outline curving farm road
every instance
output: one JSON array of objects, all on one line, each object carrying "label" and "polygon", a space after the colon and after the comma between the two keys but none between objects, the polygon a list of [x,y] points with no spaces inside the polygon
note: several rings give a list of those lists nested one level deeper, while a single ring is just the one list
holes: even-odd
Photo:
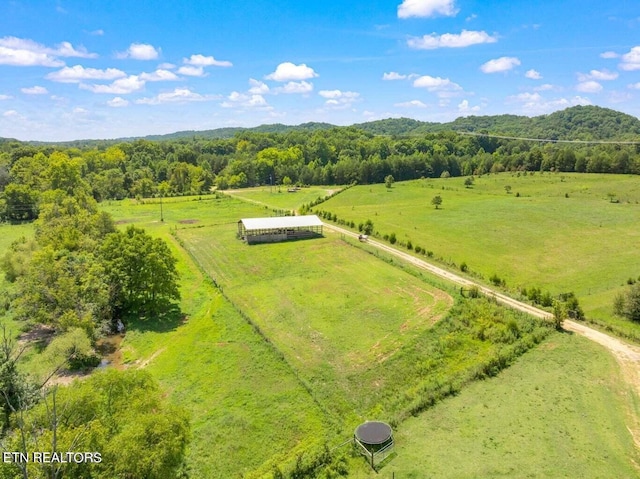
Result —
[{"label": "curving farm road", "polygon": [[[584,324],[566,319],[563,323],[563,329],[579,334],[603,346],[612,353],[619,363],[621,367],[623,377],[636,393],[640,397],[640,347],[629,344],[617,338],[589,327]],[[489,296],[495,297],[497,301],[512,308],[525,312],[533,316],[545,319],[551,319],[552,314],[526,303],[519,301],[492,289],[427,262],[409,254],[375,240],[368,239],[366,243],[396,256],[418,267],[461,286],[477,286],[480,291]],[[325,227],[344,235],[358,239],[358,234],[331,224],[324,223]],[[640,446],[640,418],[636,418],[632,433],[639,448]]]}]

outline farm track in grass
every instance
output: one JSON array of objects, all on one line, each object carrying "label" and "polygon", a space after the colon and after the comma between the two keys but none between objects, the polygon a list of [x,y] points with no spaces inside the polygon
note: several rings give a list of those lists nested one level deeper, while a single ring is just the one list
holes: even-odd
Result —
[{"label": "farm track in grass", "polygon": [[181,278],[181,308],[185,320],[170,322],[139,321],[129,326],[122,348],[124,359],[129,367],[144,367],[156,377],[172,402],[182,406],[190,412],[193,438],[187,452],[187,465],[192,478],[258,477],[271,471],[272,464],[291,461],[302,451],[319,447],[331,435],[330,428],[323,413],[284,362],[223,298],[186,252],[169,233],[172,229],[206,223],[234,224],[238,216],[254,216],[263,210],[236,200],[198,197],[177,199],[165,203],[165,222],[159,222],[159,204],[154,202],[138,203],[128,200],[104,205],[123,228],[131,224],[143,227],[151,234],[165,239],[176,257]]},{"label": "farm track in grass", "polygon": [[395,431],[397,456],[375,474],[360,461],[354,461],[350,477],[354,479],[390,479],[394,473],[397,479],[437,478],[441,479],[502,478],[617,478],[633,479],[640,475],[640,455],[625,427],[625,410],[632,397],[621,378],[616,362],[604,348],[574,334],[554,333],[545,342],[522,356],[511,366],[496,377],[472,384],[458,395],[440,403],[416,417],[410,418]]},{"label": "farm track in grass", "polygon": [[[503,173],[476,177],[471,188],[464,187],[465,178],[427,179],[395,183],[390,190],[381,185],[358,185],[315,207],[314,211],[329,211],[342,220],[358,224],[370,218],[380,238],[395,232],[400,247],[410,241],[412,245],[433,253],[434,259],[459,266],[464,262],[472,274],[487,278],[496,273],[514,294],[519,294],[521,288],[539,287],[555,296],[563,292],[575,291],[589,319],[616,330],[619,335],[640,340],[640,327],[613,315],[613,300],[616,294],[626,289],[628,278],[638,279],[640,272],[640,231],[637,220],[640,215],[640,180],[638,176],[616,175],[538,173],[525,175]],[[430,203],[434,195],[440,195],[444,202],[438,211]]]},{"label": "farm track in grass", "polygon": [[[617,338],[572,320],[564,320],[563,329],[579,334],[605,347],[616,359],[620,365],[622,372],[622,377],[636,395],[640,398],[640,346],[629,344]],[[385,251],[410,263],[454,283],[465,287],[476,286],[484,294],[507,306],[545,320],[551,320],[552,315],[548,312],[512,298],[495,290],[444,269],[378,241],[368,240],[368,244]],[[629,427],[639,448],[640,448],[640,417],[636,411],[630,416]],[[339,228],[334,225],[324,224],[328,228],[340,232],[341,234],[357,238],[358,235],[343,228]]]},{"label": "farm track in grass", "polygon": [[[262,399],[263,403],[241,403],[240,399],[254,397],[259,402],[264,389],[255,387],[264,384],[268,387],[271,383],[250,375],[248,382],[240,381],[241,377],[230,373],[239,370],[250,371],[260,363],[260,374],[264,374],[279,385],[278,366],[258,358],[245,357],[241,367],[224,357],[211,354],[212,348],[220,354],[229,348],[218,343],[229,343],[228,325],[222,331],[211,327],[211,317],[198,323],[194,318],[208,316],[192,312],[192,308],[187,322],[177,327],[176,331],[154,331],[143,328],[126,339],[133,348],[128,355],[130,360],[153,358],[147,366],[160,380],[163,386],[170,389],[170,398],[192,410],[195,435],[190,454],[190,462],[197,477],[224,477],[220,470],[235,475],[240,467],[245,472],[257,467],[265,473],[270,470],[261,459],[265,460],[266,455],[251,459],[249,454],[250,444],[255,444],[255,440],[273,441],[276,450],[285,446],[289,431],[282,431],[282,435],[272,439],[267,438],[267,434],[277,434],[278,431],[262,432],[261,421],[286,421],[285,417],[261,411],[269,410],[269,397]],[[227,271],[236,264],[233,252],[212,252],[212,246],[217,243],[227,243],[225,248],[244,247],[244,252],[265,252],[256,256],[267,260],[276,259],[283,256],[281,252],[273,257],[267,253],[273,245],[253,247],[248,247],[235,239],[235,223],[240,217],[264,216],[264,209],[236,201],[206,198],[200,201],[189,199],[178,201],[169,208],[169,215],[163,224],[157,220],[157,204],[136,205],[132,201],[114,206],[115,219],[125,219],[124,224],[130,223],[149,228],[151,233],[166,237],[169,229],[178,227],[178,237],[185,240],[187,248],[191,247],[190,240],[196,238],[200,243],[199,249],[212,257],[209,263],[203,260],[203,264],[213,277],[223,285],[225,294],[233,294],[235,277],[243,274],[249,278],[253,267],[258,274],[263,265],[253,264],[246,267],[246,258],[239,262],[243,270]],[[394,379],[406,384],[419,377],[418,371],[426,366],[424,359],[432,357],[439,344],[453,344],[451,335],[442,335],[435,338],[434,346],[416,351],[416,358],[396,354],[379,364],[384,365],[395,360]],[[324,420],[312,406],[313,402],[308,398],[298,406],[295,402],[291,405],[309,416],[305,432],[297,435],[299,447],[303,449],[311,444],[312,438],[326,437],[327,431]],[[236,322],[241,319],[227,303],[223,302],[213,309],[216,313],[213,321],[214,325],[232,324],[245,331],[252,331],[245,322],[243,328]],[[197,305],[199,294],[215,296],[215,292],[200,280],[185,283],[183,303]],[[539,449],[538,442],[541,438],[531,437],[529,441],[522,437],[523,447],[529,451],[526,455],[515,454],[516,463],[527,456],[533,456],[533,460],[543,461],[540,454],[530,452]],[[471,364],[481,361],[487,351],[470,350],[453,361],[454,367],[462,367],[464,358]],[[319,371],[325,375],[316,376],[311,385],[322,393],[322,386],[336,378],[325,368]],[[409,460],[414,454],[422,455],[424,444],[407,442],[403,453]],[[628,458],[628,454],[609,447],[609,436],[596,435],[604,441],[602,451],[610,451],[617,461],[621,457]],[[446,467],[452,463],[448,454],[432,455],[433,467]],[[344,263],[352,263],[357,249],[338,239],[336,235],[329,234],[327,240],[341,243],[340,248],[349,248],[353,252]],[[352,477],[369,477],[360,461],[352,461]],[[370,387],[380,376],[369,374],[364,377],[364,384]],[[271,266],[284,273],[291,271],[285,261]],[[358,279],[367,278],[376,273],[378,268],[370,268],[359,275]],[[330,262],[331,253],[324,250],[324,255],[319,255],[326,266]],[[213,260],[228,261],[227,267],[213,268]],[[321,239],[298,243],[298,248],[307,248]],[[351,435],[353,423],[346,419],[344,432]],[[575,394],[579,399],[584,381],[580,380],[576,386]],[[384,410],[377,409],[372,412],[376,417],[387,417]],[[406,477],[422,477],[416,470],[404,469],[410,474]],[[419,391],[421,386],[419,381],[408,393],[414,394]],[[479,426],[482,432],[490,432],[490,424]],[[220,450],[212,450],[211,443],[224,445]],[[534,367],[528,374],[536,377],[540,374]],[[523,401],[527,395],[516,395],[515,401]],[[437,437],[448,438],[448,434],[436,431]],[[286,456],[275,457],[276,462],[287,461]],[[564,427],[563,416],[558,416],[559,427]],[[570,465],[582,458],[571,458],[566,463]],[[419,368],[414,371],[406,366],[412,363]],[[335,381],[340,388],[348,381]],[[242,433],[238,437],[234,432],[239,426]],[[473,386],[483,390],[485,382]],[[193,271],[185,265],[187,277]],[[184,337],[180,340],[177,331],[183,331]],[[442,374],[451,374],[451,370],[443,369]],[[617,477],[629,477],[624,474],[625,468]],[[544,477],[539,474],[529,474],[529,477]],[[237,394],[236,390],[246,388],[245,392]],[[358,414],[346,414],[355,420]],[[617,433],[622,434],[617,426],[612,426]],[[301,285],[305,279],[302,275],[298,281]],[[439,330],[438,323],[430,328]],[[510,425],[504,424],[504,430],[509,430]],[[296,284],[295,278],[286,284]],[[331,293],[341,293],[335,287]],[[327,435],[335,437],[336,430]],[[451,402],[446,400],[442,405],[446,406]],[[424,416],[420,415],[415,421],[420,421]],[[227,398],[226,402],[219,402],[221,398]],[[403,435],[403,425],[398,432]],[[185,220],[197,220],[186,224]],[[383,383],[375,387],[391,385]],[[192,396],[192,391],[199,391],[196,395]],[[162,352],[153,357],[155,351]],[[303,258],[296,262],[302,264]],[[193,324],[193,329],[186,328]]]},{"label": "farm track in grass", "polygon": [[179,230],[178,235],[192,253],[232,300],[259,326],[310,386],[327,409],[334,410],[341,419],[365,416],[379,400],[381,383],[392,381],[386,372],[365,385],[361,377],[369,376],[373,367],[383,369],[388,360],[405,346],[414,343],[446,313],[454,300],[446,293],[382,262],[341,241],[339,237],[325,238],[300,242],[250,246],[238,240],[210,241],[214,237],[235,238],[234,225],[217,227]]}]

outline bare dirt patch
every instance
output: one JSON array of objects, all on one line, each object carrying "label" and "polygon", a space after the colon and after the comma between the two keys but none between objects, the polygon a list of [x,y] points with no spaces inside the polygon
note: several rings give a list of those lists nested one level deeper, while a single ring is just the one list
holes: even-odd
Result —
[{"label": "bare dirt patch", "polygon": [[178,223],[183,224],[194,224],[199,222],[199,220],[195,219],[186,219],[182,220],[179,220]]},{"label": "bare dirt patch", "polygon": [[18,344],[22,345],[39,343],[43,343],[46,345],[52,340],[55,335],[55,330],[49,326],[40,324],[36,324],[28,331],[21,334],[18,338]]}]

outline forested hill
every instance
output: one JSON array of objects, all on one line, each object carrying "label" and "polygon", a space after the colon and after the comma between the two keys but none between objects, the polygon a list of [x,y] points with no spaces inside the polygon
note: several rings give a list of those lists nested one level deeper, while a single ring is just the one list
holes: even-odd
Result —
[{"label": "forested hill", "polygon": [[[617,140],[640,141],[640,120],[633,116],[610,109],[594,106],[576,106],[547,115],[532,117],[513,115],[474,116],[462,117],[447,123],[424,122],[408,118],[392,118],[355,124],[347,128],[355,128],[370,134],[399,137],[406,136],[413,136],[450,131],[457,131],[553,140]],[[140,139],[152,141],[166,141],[190,139],[228,139],[245,132],[283,134],[294,131],[303,131],[310,132],[335,128],[342,128],[329,123],[319,122],[309,122],[299,125],[267,124],[249,128],[241,127],[228,127],[209,130],[188,130],[162,135],[154,135],[106,140],[78,140],[58,143],[58,145],[68,147],[104,147],[124,142],[130,142]],[[0,138],[0,144],[16,140],[5,138]],[[30,143],[35,145],[52,143],[35,141]]]},{"label": "forested hill", "polygon": [[268,124],[250,128],[240,127],[230,127],[199,131],[189,130],[163,135],[150,135],[143,138],[150,141],[167,140],[195,137],[217,139],[231,138],[236,134],[245,131],[250,131],[260,133],[285,133],[289,131],[296,130],[312,131],[317,130],[334,128],[335,125],[319,122],[309,122],[298,125]]},{"label": "forested hill", "polygon": [[[575,106],[552,114],[533,117],[510,115],[478,116],[460,117],[452,122],[444,123],[424,122],[408,118],[386,119],[351,125],[353,127],[375,135],[409,136],[447,131],[460,131],[556,140],[640,140],[640,119],[611,109],[594,106]],[[204,138],[229,138],[240,132],[249,131],[260,133],[284,133],[297,130],[311,131],[334,128],[333,124],[312,122],[294,126],[279,124],[263,125],[251,128],[224,128],[202,131],[184,131],[166,135],[159,135],[144,137],[148,140],[166,140],[197,137]]]},{"label": "forested hill", "polygon": [[533,117],[511,115],[477,116],[461,117],[450,123],[428,123],[404,118],[382,120],[355,125],[359,129],[375,134],[398,135],[414,135],[447,131],[462,131],[531,138],[558,140],[640,140],[640,119],[611,109],[594,106],[575,106],[552,114]]}]

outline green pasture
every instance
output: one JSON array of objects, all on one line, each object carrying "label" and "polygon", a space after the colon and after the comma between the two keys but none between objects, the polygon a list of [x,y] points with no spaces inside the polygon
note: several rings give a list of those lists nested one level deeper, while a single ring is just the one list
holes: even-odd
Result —
[{"label": "green pasture", "polygon": [[[471,370],[494,354],[501,341],[478,340],[478,335],[499,337],[514,326],[510,323],[516,315],[516,335],[526,335],[531,320],[511,312],[497,326],[488,319],[498,314],[478,305],[470,331],[448,315],[449,296],[426,281],[388,264],[331,233],[321,239],[279,244],[248,246],[235,238],[237,218],[268,215],[269,209],[227,198],[193,197],[163,202],[164,223],[159,221],[159,204],[128,201],[104,205],[121,225],[136,224],[168,239],[180,262],[183,318],[160,326],[133,325],[123,344],[125,361],[148,368],[157,377],[172,399],[190,410],[194,435],[188,459],[192,477],[229,477],[242,472],[251,476],[270,471],[270,463],[288,463],[302,450],[317,447],[318,440],[336,443],[357,421],[374,417],[395,418],[394,412],[419,404],[425,391]],[[604,454],[613,461],[617,477],[631,477],[629,442],[621,393],[615,387],[618,372],[614,361],[607,354],[584,340],[567,335],[553,335],[552,339],[521,358],[515,365],[495,378],[466,386],[460,394],[398,424],[398,454],[381,472],[382,477],[395,471],[400,477],[466,477],[476,477],[474,466],[486,477],[494,477],[514,466],[528,472],[520,477],[565,477],[580,460],[597,472],[584,477],[602,477]],[[270,346],[218,293],[192,261],[188,250],[231,300],[253,320],[274,347]],[[369,472],[360,459],[351,459],[351,477],[369,477]],[[505,439],[520,420],[517,449]],[[454,421],[468,410],[473,413],[466,430]],[[319,207],[330,204],[363,187],[355,187]],[[584,418],[591,435],[573,432],[586,430],[577,423]],[[462,407],[456,404],[461,398],[479,403]],[[466,464],[460,475],[450,467],[457,463]],[[180,248],[170,232],[174,232],[187,250]],[[456,306],[454,317],[469,316]],[[396,184],[391,194],[397,193],[404,184]],[[568,453],[566,468],[559,462]],[[545,456],[552,457],[549,465],[542,463]],[[569,401],[566,387],[573,395],[574,403]],[[284,202],[273,207],[291,208]],[[373,218],[377,230],[381,222]]]},{"label": "green pasture", "polygon": [[179,221],[197,218],[203,222],[235,222],[235,213],[256,215],[256,207],[233,200],[196,199],[171,202],[163,225],[155,216],[157,204],[140,204],[127,200],[106,207],[123,226],[134,224],[166,239],[177,258],[181,281],[180,314],[160,323],[149,321],[135,322],[128,330],[122,345],[124,365],[147,368],[158,379],[172,401],[186,408],[190,412],[193,436],[187,458],[190,477],[228,478],[257,471],[270,471],[272,461],[286,461],[307,448],[319,447],[326,439],[328,427],[322,412],[288,366],[223,298],[168,232],[182,225]]},{"label": "green pasture", "polygon": [[187,226],[200,226],[218,224],[236,224],[239,219],[244,217],[265,216],[274,216],[273,212],[267,207],[254,205],[240,201],[232,201],[227,196],[204,195],[196,196],[164,198],[161,205],[160,199],[147,199],[140,201],[132,199],[127,199],[120,201],[109,201],[100,204],[101,209],[110,213],[118,225],[134,224],[149,230],[149,232],[180,228]]},{"label": "green pasture", "polygon": [[523,478],[637,478],[640,457],[626,425],[629,413],[639,414],[637,399],[633,392],[626,388],[615,359],[601,347],[579,336],[555,333],[539,347],[523,355],[509,368],[494,378],[472,384],[457,396],[444,401],[417,417],[408,419],[395,433],[397,455],[377,474],[372,473],[362,459],[352,460],[352,477],[357,478],[401,478]]},{"label": "green pasture", "polygon": [[373,366],[381,365],[405,344],[412,342],[444,315],[453,302],[450,296],[404,272],[396,269],[344,242],[336,234],[314,240],[251,246],[235,239],[235,226],[179,230],[179,236],[198,260],[223,288],[227,296],[252,318],[319,395],[325,405],[343,417],[357,403],[357,413],[364,414],[375,396],[375,386],[359,384],[359,375]]},{"label": "green pasture", "polygon": [[[34,233],[34,228],[32,223],[25,223],[13,225],[0,223],[0,262],[13,242],[23,237],[28,238],[32,237]],[[7,312],[4,308],[0,308],[0,321],[5,325],[10,336],[17,337],[20,333],[20,325],[11,320],[11,314]],[[0,301],[4,301],[3,296],[13,291],[13,285],[5,279],[4,272],[0,270]]]},{"label": "green pasture", "polygon": [[[554,294],[571,291],[578,295],[589,317],[612,321],[611,298],[623,288],[628,278],[637,278],[640,274],[640,180],[637,176],[539,173],[526,175],[504,173],[476,178],[472,187],[466,189],[463,178],[427,179],[395,183],[390,190],[383,185],[367,185],[351,188],[315,208],[336,214],[339,219],[358,223],[371,219],[378,236],[396,234],[400,246],[409,242],[433,253],[434,258],[457,266],[466,262],[470,271],[486,279],[495,274],[504,279],[508,288],[515,292],[524,287],[540,287]],[[444,203],[436,210],[430,200],[436,195],[440,195]],[[507,194],[506,186],[512,187]]]},{"label": "green pasture", "polygon": [[289,192],[287,188],[282,186],[262,186],[259,187],[225,191],[223,193],[232,196],[237,196],[255,203],[268,206],[275,209],[295,210],[304,204],[309,203],[318,199],[330,195],[342,187],[303,187],[294,192]]}]

